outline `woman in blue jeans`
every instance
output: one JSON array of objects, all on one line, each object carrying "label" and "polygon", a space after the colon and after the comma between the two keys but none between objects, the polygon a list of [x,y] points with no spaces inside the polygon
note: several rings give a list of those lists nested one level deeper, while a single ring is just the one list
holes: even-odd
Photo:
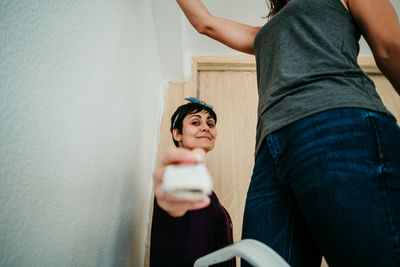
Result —
[{"label": "woman in blue jeans", "polygon": [[323,255],[330,266],[400,266],[400,130],[392,114],[386,109],[377,93],[373,82],[361,69],[357,63],[360,36],[364,36],[371,48],[377,65],[399,94],[400,90],[400,28],[397,14],[389,0],[269,0],[270,8],[269,21],[262,27],[254,27],[211,15],[199,0],[177,0],[178,4],[196,30],[236,50],[255,55],[256,61],[259,98],[255,164],[246,202],[243,229],[243,238],[253,238],[261,241],[273,248],[293,266],[319,266]]}]

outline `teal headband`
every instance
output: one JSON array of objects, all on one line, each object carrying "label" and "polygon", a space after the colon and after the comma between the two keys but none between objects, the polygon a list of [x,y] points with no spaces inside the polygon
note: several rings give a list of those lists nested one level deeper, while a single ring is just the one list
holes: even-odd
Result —
[{"label": "teal headband", "polygon": [[[211,109],[213,109],[213,106],[207,104],[203,101],[201,101],[198,99],[194,97],[188,97],[183,99],[186,100],[192,103],[199,104]],[[179,116],[179,113],[178,113],[174,120],[172,125],[172,129],[174,128],[177,120]]]},{"label": "teal headband", "polygon": [[211,109],[213,109],[213,106],[207,104],[203,101],[201,101],[198,99],[194,97],[188,97],[183,99],[189,101],[192,103],[200,104],[207,107]]}]

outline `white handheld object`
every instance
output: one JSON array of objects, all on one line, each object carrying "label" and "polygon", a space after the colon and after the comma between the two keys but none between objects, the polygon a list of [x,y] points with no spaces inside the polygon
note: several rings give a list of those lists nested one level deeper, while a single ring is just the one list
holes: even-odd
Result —
[{"label": "white handheld object", "polygon": [[200,199],[206,195],[211,194],[212,190],[212,179],[207,169],[204,164],[197,164],[193,165],[170,165],[166,168],[163,179],[162,188],[170,194],[180,198],[191,200],[195,200]]}]

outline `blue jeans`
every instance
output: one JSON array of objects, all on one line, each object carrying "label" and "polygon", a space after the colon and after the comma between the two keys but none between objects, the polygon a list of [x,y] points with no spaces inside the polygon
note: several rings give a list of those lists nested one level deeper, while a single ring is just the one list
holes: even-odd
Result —
[{"label": "blue jeans", "polygon": [[393,118],[387,115],[361,109],[346,108],[331,110],[314,115],[299,121],[267,136],[261,149],[257,155],[245,207],[242,238],[253,238],[267,244],[283,257],[292,266],[320,266],[322,256],[326,257],[329,267],[342,266],[400,266],[400,129]]}]

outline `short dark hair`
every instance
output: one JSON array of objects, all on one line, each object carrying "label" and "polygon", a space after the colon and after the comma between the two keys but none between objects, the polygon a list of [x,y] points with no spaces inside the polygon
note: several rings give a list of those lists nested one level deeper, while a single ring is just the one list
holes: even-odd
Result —
[{"label": "short dark hair", "polygon": [[179,106],[173,114],[171,118],[171,122],[170,133],[171,131],[173,141],[176,147],[180,145],[179,144],[173,137],[173,129],[178,129],[179,134],[182,134],[183,122],[184,118],[189,114],[197,113],[203,111],[203,110],[210,114],[213,119],[214,119],[215,123],[217,122],[217,117],[215,112],[211,108],[199,103],[190,103],[192,102]]}]

